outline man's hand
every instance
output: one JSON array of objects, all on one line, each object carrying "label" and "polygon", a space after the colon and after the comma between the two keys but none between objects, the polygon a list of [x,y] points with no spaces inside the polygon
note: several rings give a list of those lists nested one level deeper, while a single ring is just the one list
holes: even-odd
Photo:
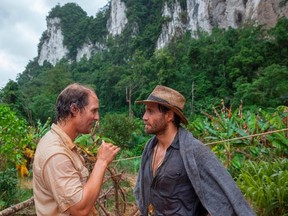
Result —
[{"label": "man's hand", "polygon": [[120,150],[120,148],[115,145],[114,145],[111,143],[107,143],[103,141],[102,142],[102,143],[98,150],[97,159],[105,163],[107,167],[111,162],[112,162],[116,155]]}]

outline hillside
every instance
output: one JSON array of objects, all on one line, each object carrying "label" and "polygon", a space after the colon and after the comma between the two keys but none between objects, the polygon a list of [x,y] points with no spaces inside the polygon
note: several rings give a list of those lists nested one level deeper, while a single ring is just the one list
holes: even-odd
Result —
[{"label": "hillside", "polygon": [[228,106],[236,107],[243,103],[249,107],[274,107],[287,104],[288,54],[287,48],[288,42],[287,0],[277,1],[210,1],[204,2],[199,0],[175,1],[162,0],[152,1],[128,1],[113,0],[94,17],[89,17],[83,9],[72,2],[63,6],[57,5],[47,15],[47,29],[43,34],[38,46],[38,56],[31,60],[24,71],[19,76],[16,82],[10,81],[1,91],[1,101],[8,104],[14,110],[32,123],[39,119],[43,122],[54,115],[54,102],[58,94],[68,83],[78,82],[92,86],[100,97],[101,113],[111,112],[132,113],[136,116],[141,116],[142,110],[133,104],[136,99],[145,97],[158,84],[168,85],[178,90],[186,96],[187,102],[185,111],[188,116],[207,110],[223,101]]}]

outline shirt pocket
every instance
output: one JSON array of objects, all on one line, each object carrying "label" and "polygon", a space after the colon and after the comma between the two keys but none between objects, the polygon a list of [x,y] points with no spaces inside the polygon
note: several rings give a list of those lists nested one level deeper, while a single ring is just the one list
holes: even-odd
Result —
[{"label": "shirt pocket", "polygon": [[184,168],[183,162],[181,158],[182,157],[174,157],[170,159],[172,160],[167,160],[163,170],[163,172],[161,172],[159,180],[157,186],[158,184],[159,189],[164,192],[164,190],[167,196],[171,195],[174,193],[175,189],[179,183],[183,181],[182,179],[186,176],[186,172]]},{"label": "shirt pocket", "polygon": [[185,171],[183,161],[179,153],[175,155],[171,155],[169,156],[173,156],[167,160],[164,168],[163,177],[166,178],[173,180],[176,180],[181,178],[185,173]]}]

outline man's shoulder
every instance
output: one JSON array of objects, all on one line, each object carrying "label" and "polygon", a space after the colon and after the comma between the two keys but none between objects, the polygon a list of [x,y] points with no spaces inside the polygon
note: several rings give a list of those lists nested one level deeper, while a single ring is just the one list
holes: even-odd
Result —
[{"label": "man's shoulder", "polygon": [[181,127],[179,129],[179,137],[180,141],[183,141],[181,142],[185,141],[185,143],[194,144],[199,144],[203,145],[203,143],[199,140],[193,136],[192,132],[191,132],[185,128]]},{"label": "man's shoulder", "polygon": [[179,139],[180,149],[184,150],[186,153],[197,152],[197,153],[201,152],[205,152],[210,151],[208,147],[203,144],[203,142],[193,136],[192,132],[184,128],[179,128]]},{"label": "man's shoulder", "polygon": [[41,138],[37,145],[36,150],[36,154],[38,154],[42,156],[43,157],[48,156],[46,157],[50,157],[49,155],[56,153],[58,153],[65,152],[66,150],[65,146],[62,143],[62,139],[50,130]]},{"label": "man's shoulder", "polygon": [[39,141],[37,145],[37,148],[43,147],[42,146],[46,148],[50,146],[50,145],[54,145],[55,143],[59,143],[61,141],[60,137],[55,134],[52,130],[49,130]]}]

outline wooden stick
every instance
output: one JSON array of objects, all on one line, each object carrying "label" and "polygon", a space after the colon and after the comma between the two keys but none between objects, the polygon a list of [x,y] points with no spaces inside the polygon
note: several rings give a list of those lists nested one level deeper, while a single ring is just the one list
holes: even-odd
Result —
[{"label": "wooden stick", "polygon": [[14,214],[19,211],[25,208],[34,204],[34,200],[33,195],[31,198],[23,202],[17,204],[8,208],[7,208],[0,212],[0,216],[5,216],[9,215]]}]

